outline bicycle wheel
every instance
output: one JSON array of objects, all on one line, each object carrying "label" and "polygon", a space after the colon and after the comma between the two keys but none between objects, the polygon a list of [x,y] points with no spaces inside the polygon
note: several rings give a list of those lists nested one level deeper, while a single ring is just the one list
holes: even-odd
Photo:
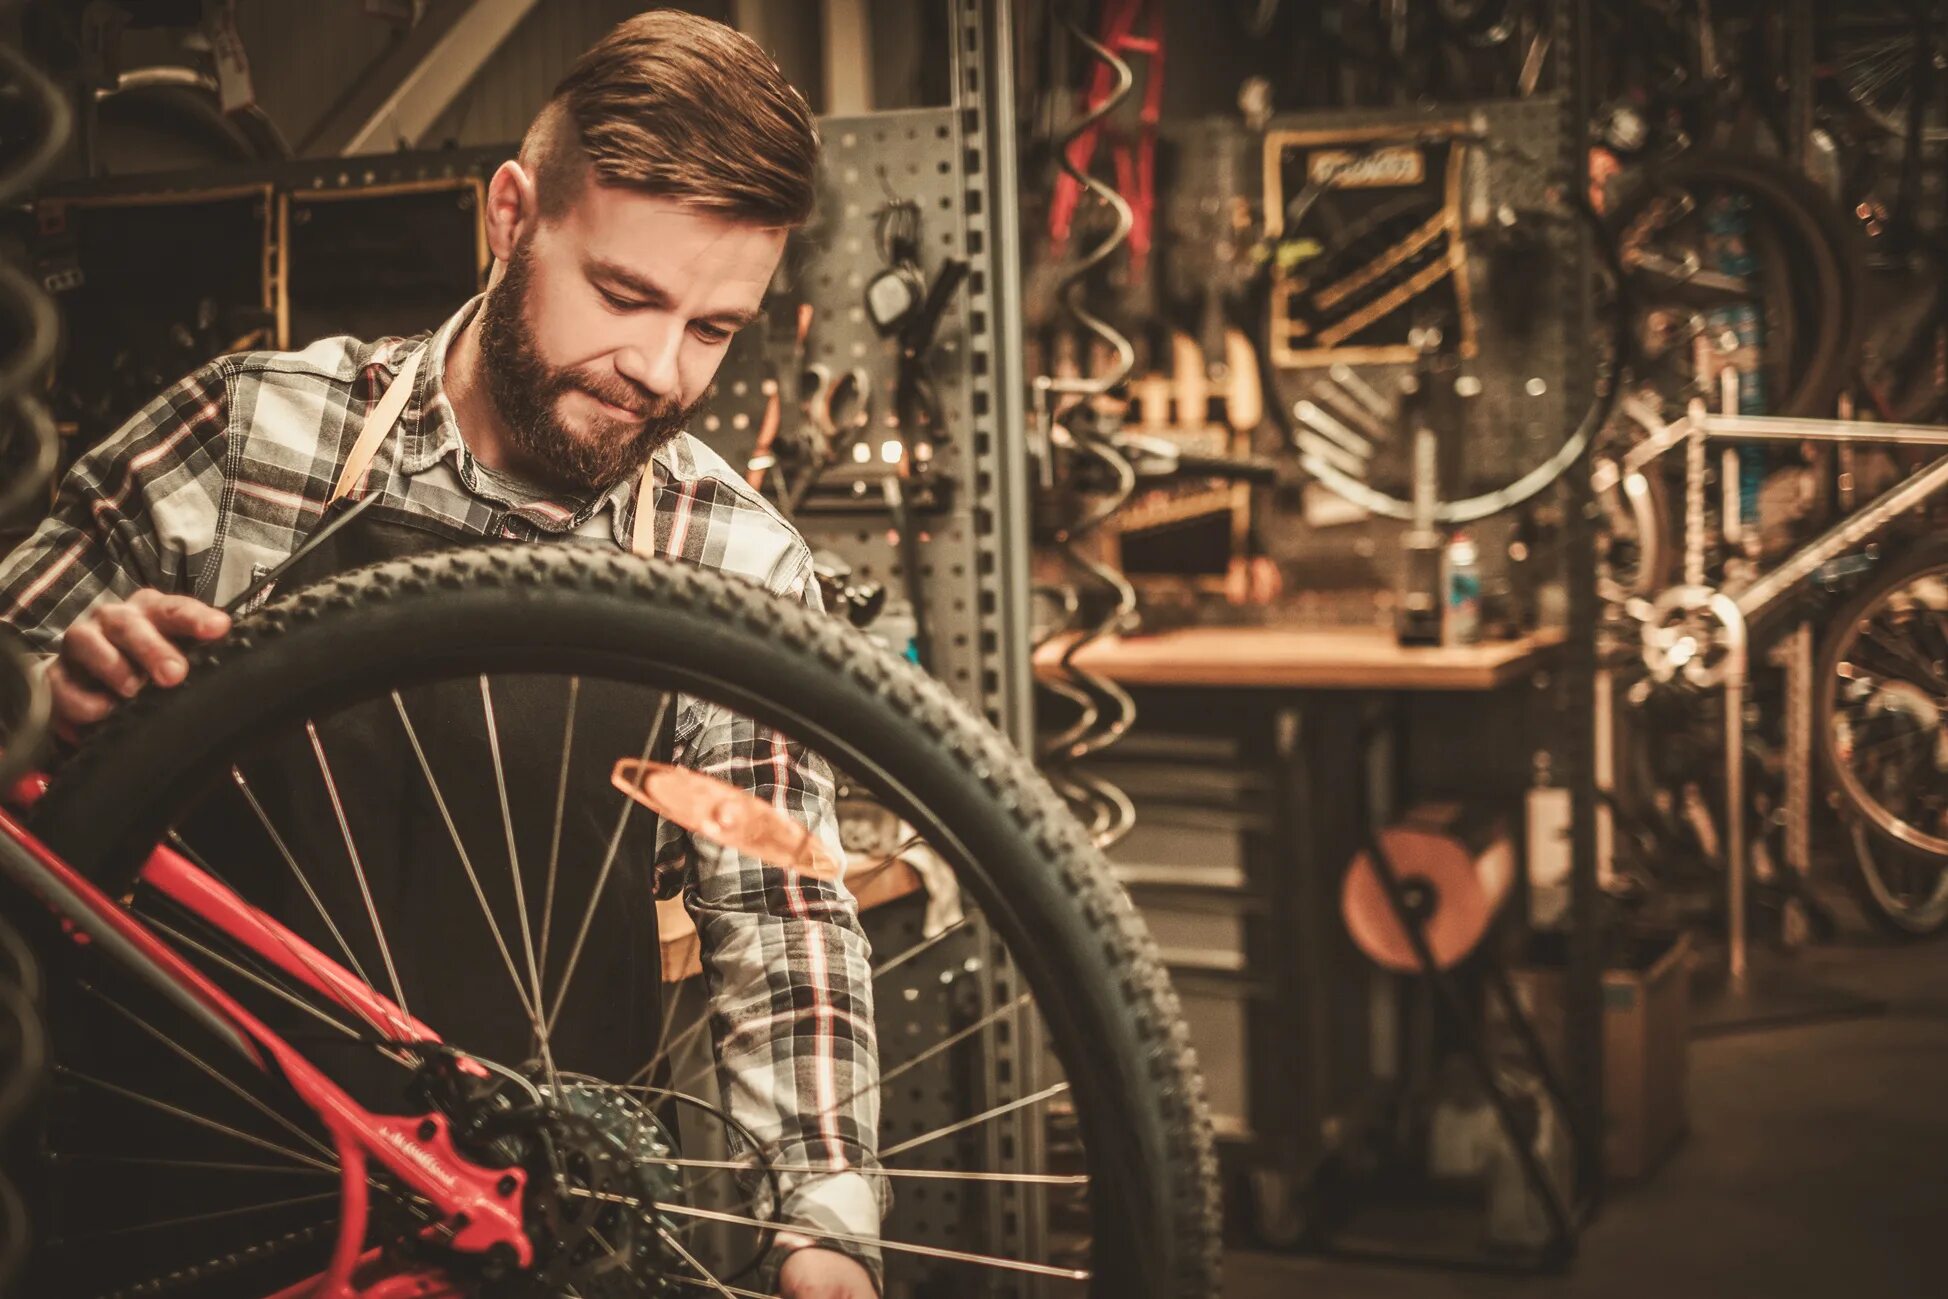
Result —
[{"label": "bicycle wheel", "polygon": [[1853,823],[1849,832],[1859,888],[1869,915],[1896,933],[1911,937],[1930,936],[1948,926],[1948,732],[1941,710],[1948,705],[1948,546],[1924,543],[1892,563],[1832,617],[1824,635],[1816,668],[1817,745],[1823,772],[1841,795]]},{"label": "bicycle wheel", "polygon": [[[1825,54],[1838,87],[1874,128],[1897,139],[1907,138],[1917,74],[1916,59],[1921,33],[1913,0],[1890,3],[1885,0],[1850,0],[1826,19]],[[1944,8],[1931,0],[1925,11],[1927,46],[1920,52],[1937,80],[1948,63],[1948,44],[1944,44]],[[1937,103],[1923,104],[1921,131],[1924,143],[1948,138]]]},{"label": "bicycle wheel", "polygon": [[[549,1032],[565,1004],[590,1005],[594,1055],[610,1048],[630,960],[575,980],[591,918],[643,906],[649,884],[631,847],[611,872],[631,807],[600,770],[571,769],[569,733],[600,685],[601,711],[649,750],[672,698],[710,701],[781,732],[831,765],[879,1003],[879,1165],[861,1172],[893,1192],[880,1244],[888,1295],[1017,1293],[1181,1296],[1217,1293],[1215,1169],[1209,1122],[1177,1004],[1150,941],[1086,835],[1024,761],[937,685],[842,624],[730,578],[587,549],[470,550],[379,565],[293,595],[248,618],[198,657],[186,684],[136,701],[58,775],[34,822],[53,848],[135,907],[250,1006],[343,1015],[241,959],[135,884],[147,848],[171,833],[240,893],[347,961],[437,1029],[440,1004],[467,1023],[448,1040],[499,1066],[611,1163],[629,1153],[627,1210],[608,1209],[600,1232],[544,1187],[527,1207],[557,1286],[595,1296],[742,1292],[766,1244],[768,1206],[814,1167],[741,1122],[738,1076],[717,1077],[704,1029],[726,1027],[684,1011],[700,998],[696,947],[664,945],[653,975],[669,1005],[645,1064],[625,1079],[581,1069]],[[63,1295],[160,1294],[185,1283],[199,1296],[303,1276],[330,1229],[332,1196],[294,1197],[284,1188],[318,1163],[311,1126],[260,1079],[214,1075],[158,1010],[101,992],[111,972],[95,970],[70,995],[127,1013],[98,1017],[152,1046],[150,1064],[62,1028],[84,1064],[56,1070],[72,1115],[49,1119],[51,1240],[38,1265]],[[334,738],[361,714],[413,735],[397,779],[430,789],[443,833],[413,841],[412,878],[467,878],[462,903],[437,916],[358,865],[375,829],[332,780],[376,760]],[[403,1043],[325,1033],[314,1060],[372,1103],[425,1104],[428,1065]],[[285,747],[312,752],[344,842],[278,836],[269,787],[246,778]],[[423,709],[472,695],[493,753],[473,770],[485,824],[447,814],[465,771],[428,761],[419,741],[452,728]],[[548,780],[519,779],[505,699],[554,699],[533,751]],[[66,1149],[114,1109],[139,1113],[155,1147]],[[223,807],[264,832],[220,860],[194,840]],[[380,1180],[381,1244],[423,1227],[410,1200]],[[608,852],[598,867],[562,835],[566,821]],[[483,1284],[483,1296],[540,1293],[519,1276]],[[139,1165],[153,1192],[117,1190]],[[720,900],[691,894],[708,929]]]},{"label": "bicycle wheel", "polygon": [[[1820,189],[1781,161],[1761,156],[1698,150],[1646,167],[1623,181],[1606,213],[1623,246],[1622,260],[1634,279],[1636,354],[1661,375],[1671,406],[1679,410],[1695,379],[1690,339],[1705,328],[1709,308],[1748,304],[1761,311],[1766,329],[1762,360],[1773,414],[1824,417],[1854,370],[1862,328],[1859,286],[1863,276],[1858,235]],[[1726,285],[1705,279],[1713,235],[1705,218],[1714,200],[1744,206],[1755,273]]]}]

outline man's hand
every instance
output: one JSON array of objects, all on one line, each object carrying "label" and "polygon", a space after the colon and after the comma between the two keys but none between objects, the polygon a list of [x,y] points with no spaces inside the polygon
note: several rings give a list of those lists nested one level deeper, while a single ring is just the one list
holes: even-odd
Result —
[{"label": "man's hand", "polygon": [[135,593],[128,601],[103,602],[72,624],[62,638],[58,660],[47,669],[56,732],[69,741],[76,739],[80,731],[105,719],[123,700],[134,698],[149,682],[166,687],[182,683],[189,663],[179,646],[181,642],[216,639],[230,630],[230,615],[192,598],[144,589]]},{"label": "man's hand", "polygon": [[809,1247],[798,1249],[787,1257],[779,1273],[781,1299],[876,1299],[877,1294],[870,1275],[863,1265],[846,1255],[829,1249]]}]

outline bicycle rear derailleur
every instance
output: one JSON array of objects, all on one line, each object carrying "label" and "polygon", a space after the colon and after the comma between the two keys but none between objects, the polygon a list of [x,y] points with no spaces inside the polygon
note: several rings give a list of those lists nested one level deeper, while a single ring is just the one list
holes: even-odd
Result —
[{"label": "bicycle rear derailleur", "polygon": [[536,1069],[533,1077],[486,1071],[469,1057],[443,1049],[427,1058],[415,1078],[417,1098],[451,1118],[456,1145],[490,1167],[524,1168],[528,1174],[524,1219],[535,1250],[535,1266],[518,1272],[499,1259],[480,1264],[481,1299],[549,1299],[567,1293],[586,1299],[642,1299],[674,1292],[684,1284],[664,1279],[691,1273],[679,1256],[678,1230],[658,1205],[680,1200],[682,1180],[670,1131],[644,1103],[623,1088],[577,1077],[551,1082]]}]

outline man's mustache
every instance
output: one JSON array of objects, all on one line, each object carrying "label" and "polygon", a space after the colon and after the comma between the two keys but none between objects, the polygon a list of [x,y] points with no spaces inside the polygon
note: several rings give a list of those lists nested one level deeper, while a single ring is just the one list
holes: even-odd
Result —
[{"label": "man's mustache", "polygon": [[633,384],[626,383],[610,384],[587,375],[571,374],[568,378],[569,384],[617,408],[626,410],[646,423],[666,421],[680,414],[680,403],[672,398],[658,398]]}]

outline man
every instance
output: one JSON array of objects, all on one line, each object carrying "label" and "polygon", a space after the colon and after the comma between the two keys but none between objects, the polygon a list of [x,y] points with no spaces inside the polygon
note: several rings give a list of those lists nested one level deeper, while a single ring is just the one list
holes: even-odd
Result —
[{"label": "man", "polygon": [[[296,353],[222,357],[163,394],[73,469],[50,519],[0,567],[0,615],[52,656],[47,672],[61,734],[74,739],[145,688],[178,685],[188,670],[182,645],[223,636],[230,621],[218,608],[298,547],[342,479],[457,535],[534,540],[570,535],[726,568],[763,582],[779,595],[817,603],[807,546],[719,457],[683,432],[737,330],[755,318],[790,232],[811,214],[818,143],[809,108],[755,43],[720,24],[666,10],[628,19],[578,60],[488,188],[484,218],[494,266],[487,290],[428,338],[370,343],[334,337]],[[781,1223],[779,1287],[791,1299],[861,1299],[874,1293],[878,1255],[830,1236],[876,1237],[881,1205],[872,1167],[877,1123],[870,975],[852,898],[843,888],[802,878],[787,909],[750,860],[696,846],[687,896],[701,936],[729,1108],[750,1132],[779,1134],[779,1164],[834,1171],[783,1178]],[[755,789],[788,786],[797,815],[831,834],[830,778],[780,739],[745,723],[732,762],[713,755],[713,773]],[[385,441],[354,456],[361,428],[396,380],[404,403]],[[781,779],[769,754],[789,751],[795,762]]]}]

